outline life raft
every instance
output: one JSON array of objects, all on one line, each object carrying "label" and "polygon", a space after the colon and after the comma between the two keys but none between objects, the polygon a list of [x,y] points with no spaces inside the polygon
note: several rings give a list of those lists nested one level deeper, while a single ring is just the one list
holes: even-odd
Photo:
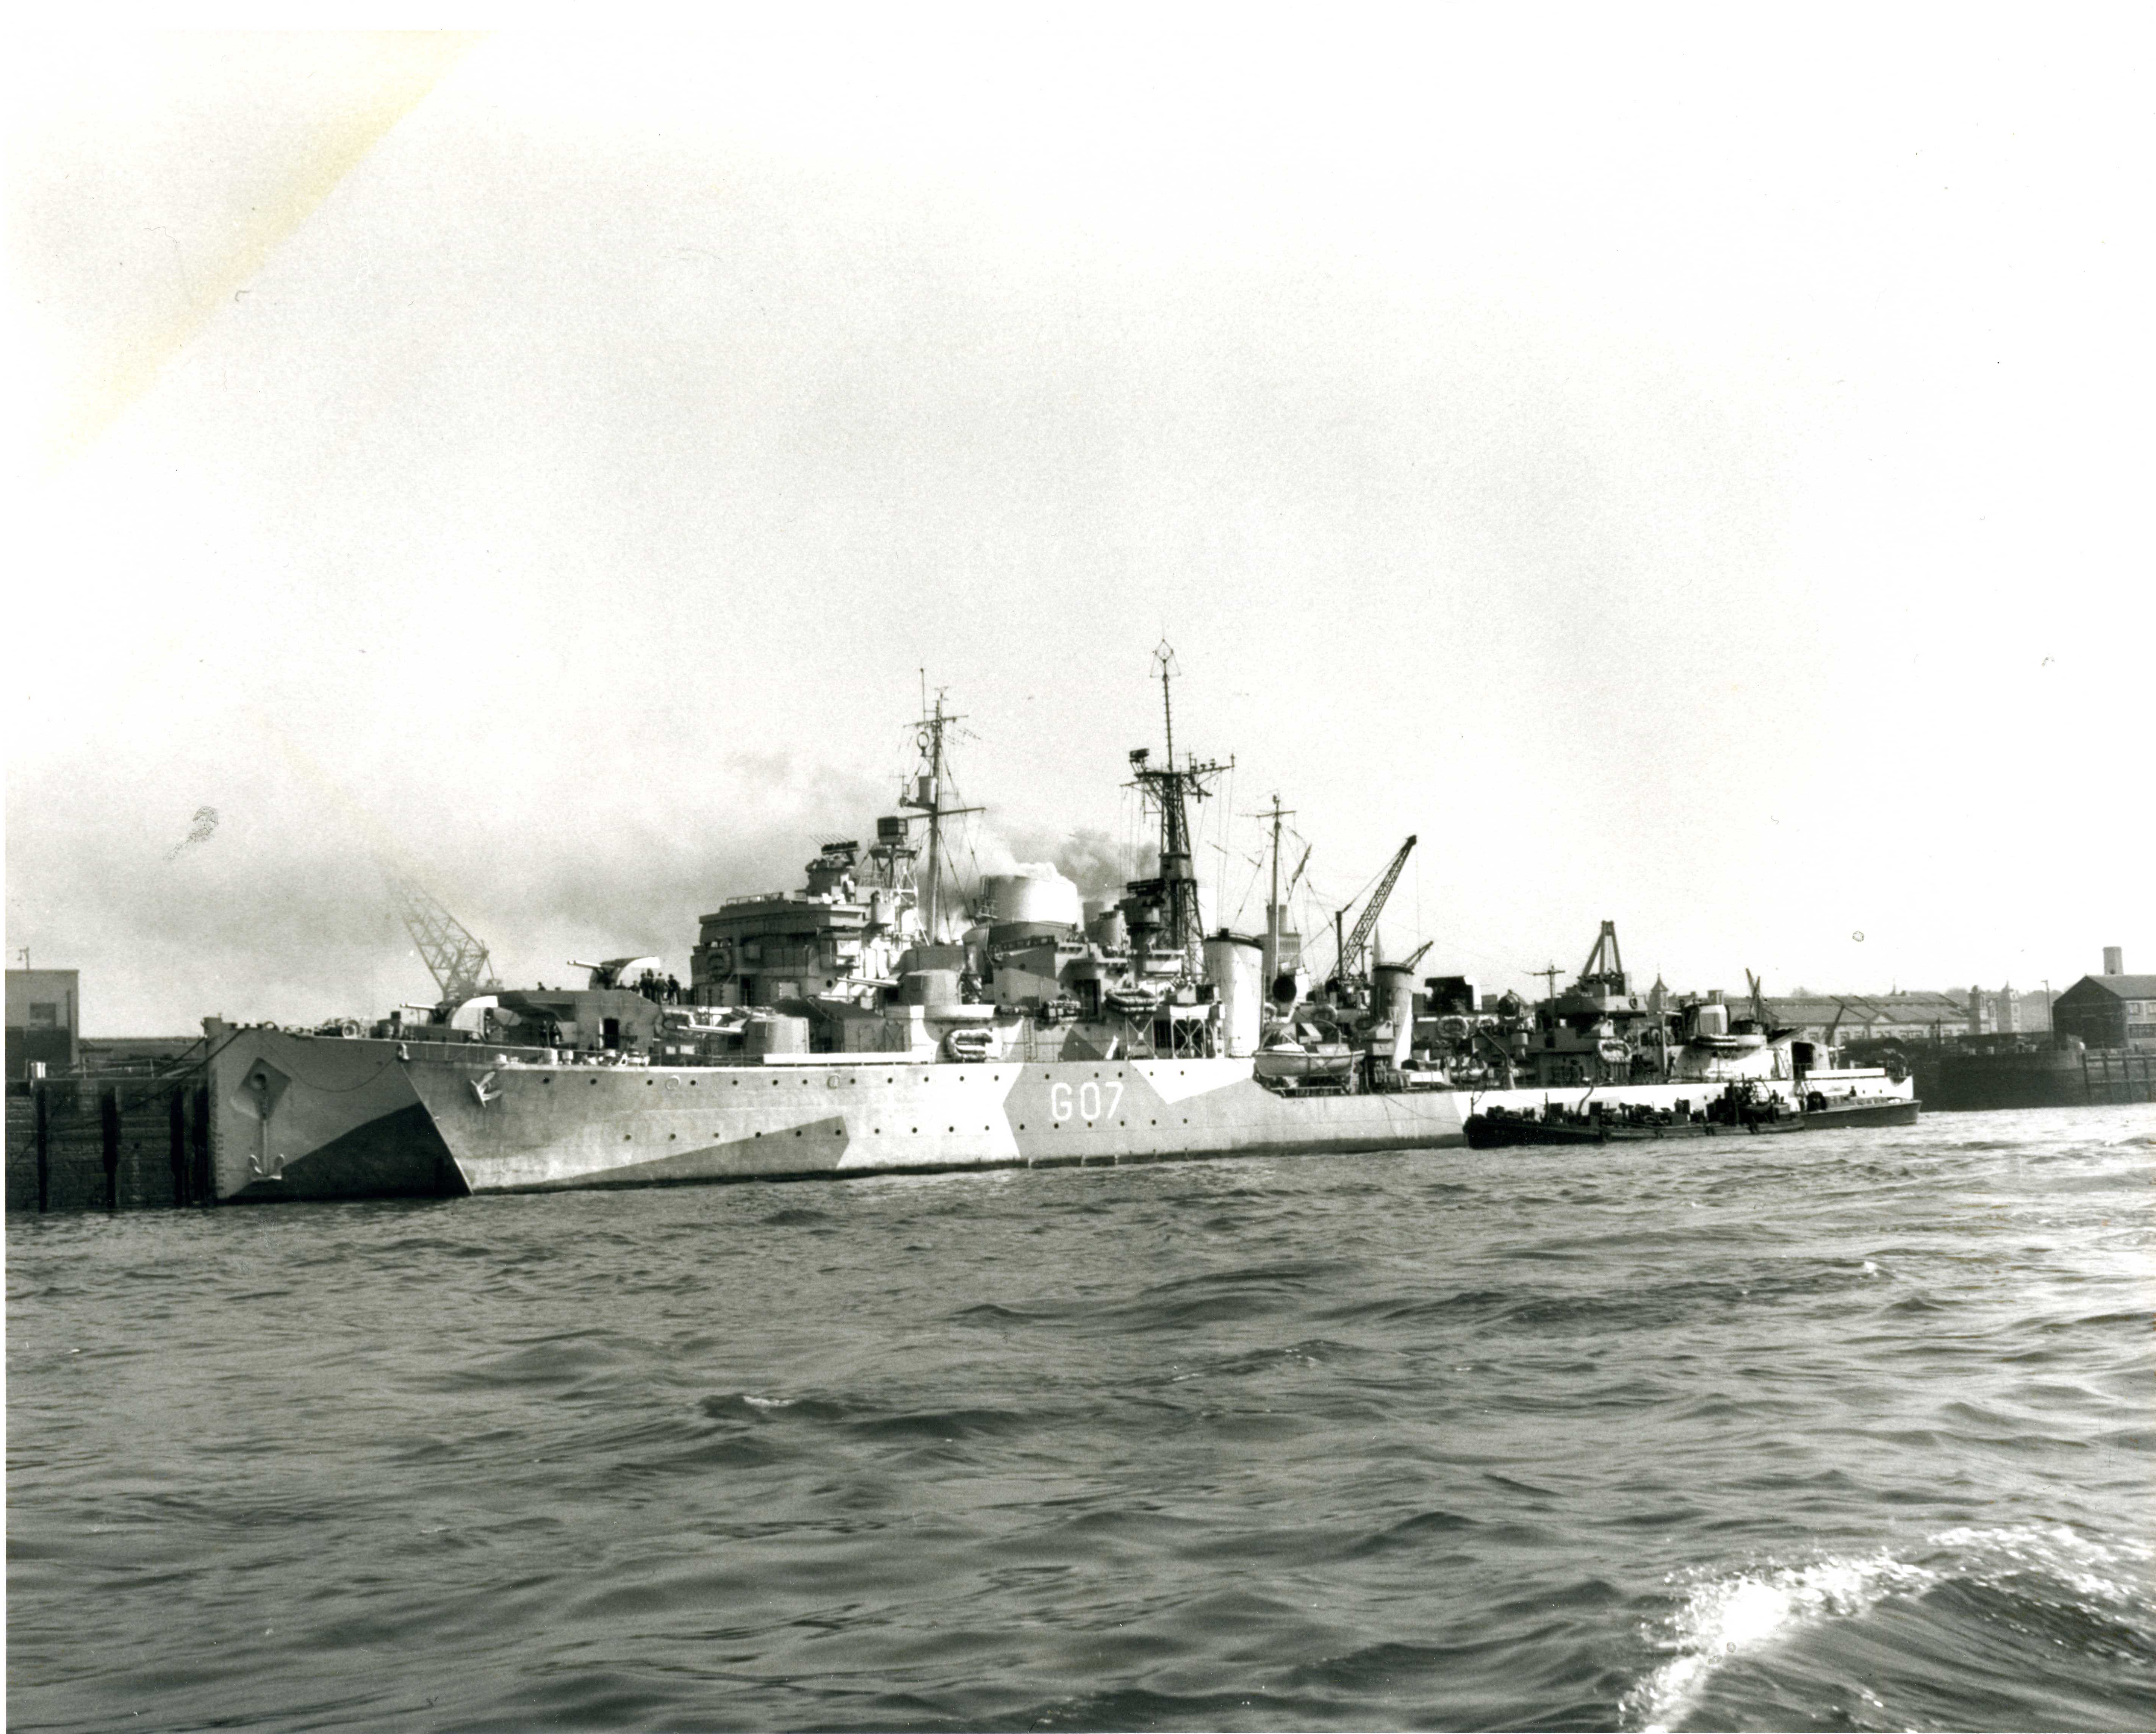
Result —
[{"label": "life raft", "polygon": [[997,1045],[993,1032],[983,1027],[974,1027],[953,1029],[944,1037],[942,1046],[946,1056],[953,1061],[974,1062],[987,1060],[994,1055]]}]

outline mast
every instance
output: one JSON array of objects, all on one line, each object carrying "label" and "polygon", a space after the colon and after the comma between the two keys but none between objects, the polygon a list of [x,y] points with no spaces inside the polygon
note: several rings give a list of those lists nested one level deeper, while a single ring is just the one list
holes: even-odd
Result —
[{"label": "mast", "polygon": [[1130,754],[1135,784],[1159,809],[1162,826],[1160,885],[1166,903],[1166,944],[1182,956],[1184,978],[1194,979],[1202,974],[1202,920],[1189,837],[1188,804],[1207,795],[1207,780],[1233,766],[1233,762],[1191,761],[1178,769],[1173,753],[1171,676],[1178,671],[1171,646],[1163,640],[1153,654],[1163,687],[1167,747],[1165,768],[1150,767],[1147,749],[1137,749]]},{"label": "mast", "polygon": [[1555,981],[1561,970],[1553,964],[1544,969],[1528,972],[1529,974],[1547,978],[1548,984],[1548,1012],[1551,1027],[1554,1027],[1557,1021],[1556,1007]]},{"label": "mast", "polygon": [[928,790],[927,897],[925,920],[929,943],[937,943],[940,904],[942,808],[940,803],[946,720],[943,712],[943,694],[939,689],[932,715],[927,720],[930,765]]},{"label": "mast", "polygon": [[916,726],[916,740],[927,770],[917,776],[914,795],[901,796],[899,805],[926,813],[929,824],[924,932],[927,944],[938,944],[942,819],[985,810],[978,806],[946,807],[940,803],[944,771],[946,730],[963,719],[944,710],[945,689],[937,689],[932,710],[923,715]]},{"label": "mast", "polygon": [[1270,820],[1270,886],[1263,954],[1265,993],[1270,997],[1279,974],[1281,942],[1282,932],[1280,879],[1280,846],[1283,818],[1294,816],[1294,811],[1281,807],[1277,792],[1273,795],[1270,809],[1253,816]]}]

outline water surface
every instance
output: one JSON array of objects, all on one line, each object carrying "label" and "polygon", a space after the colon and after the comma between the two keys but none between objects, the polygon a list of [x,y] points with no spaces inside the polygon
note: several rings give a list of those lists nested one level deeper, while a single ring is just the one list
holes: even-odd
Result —
[{"label": "water surface", "polygon": [[2156,1724],[2156,1110],[2141,1107],[1939,1116],[1915,1127],[1607,1150],[1359,1156],[8,1222],[8,1719],[15,1728],[1020,1728],[1759,1727],[2145,1728]]}]

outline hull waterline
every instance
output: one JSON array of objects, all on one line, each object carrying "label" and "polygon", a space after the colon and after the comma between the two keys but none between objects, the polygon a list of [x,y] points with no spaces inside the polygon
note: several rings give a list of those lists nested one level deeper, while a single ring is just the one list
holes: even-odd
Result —
[{"label": "hull waterline", "polygon": [[[1441,1088],[1320,1095],[1281,1093],[1255,1081],[1248,1058],[867,1066],[844,1060],[708,1068],[603,1068],[413,1063],[411,1083],[471,1192],[1262,1156],[1342,1155],[1465,1145],[1469,1117],[1497,1107],[1516,1114],[1569,1105],[1575,1093],[1537,1090],[1471,1093]],[[1915,1117],[1915,1103],[1882,1078],[1876,1099],[1809,1117],[1820,1124]],[[1602,1092],[1610,1105],[1669,1109],[1700,1094],[1698,1084],[1668,1083]]]},{"label": "hull waterline", "polygon": [[1255,1083],[1246,1059],[1034,1063],[779,1065],[712,1068],[413,1066],[413,1084],[470,1191],[524,1190],[1281,1155],[1364,1153],[1459,1145],[1464,1131],[1451,1092],[1438,1091],[1292,1099]]}]

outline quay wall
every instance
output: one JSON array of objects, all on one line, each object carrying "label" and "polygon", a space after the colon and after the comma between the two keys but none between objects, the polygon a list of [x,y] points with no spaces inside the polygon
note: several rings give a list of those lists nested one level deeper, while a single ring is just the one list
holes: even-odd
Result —
[{"label": "quay wall", "polygon": [[2042,1047],[2032,1052],[1969,1052],[1948,1049],[1914,1048],[1907,1053],[1917,1093],[1927,1114],[2156,1101],[2156,1054],[2120,1049],[2081,1049]]},{"label": "quay wall", "polygon": [[181,1207],[213,1201],[208,1093],[197,1073],[173,1078],[64,1078],[33,1082],[9,1081],[6,1088],[5,1208],[11,1212]]}]

